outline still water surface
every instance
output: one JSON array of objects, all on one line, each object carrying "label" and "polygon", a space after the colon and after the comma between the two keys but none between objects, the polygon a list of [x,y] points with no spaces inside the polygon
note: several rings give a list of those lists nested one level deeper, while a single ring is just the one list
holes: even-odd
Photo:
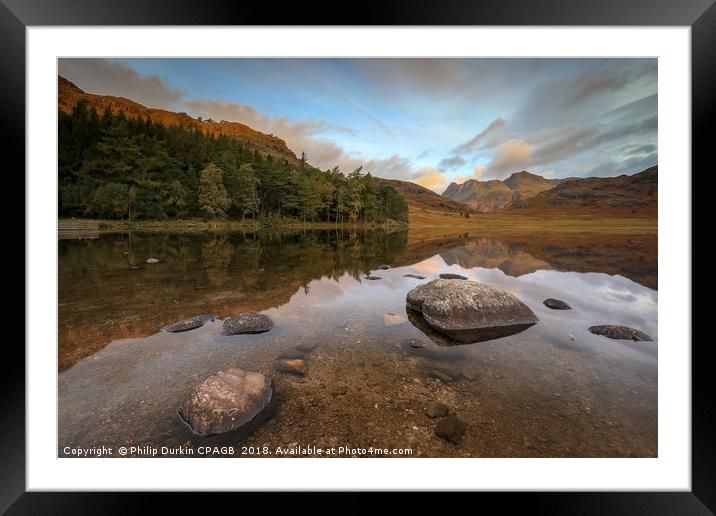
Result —
[{"label": "still water surface", "polygon": [[[586,240],[551,241],[544,238],[487,239],[463,235],[416,239],[405,233],[324,231],[296,233],[108,234],[94,240],[59,240],[59,456],[66,447],[235,445],[239,456],[242,446],[293,446],[410,448],[414,456],[454,457],[657,456],[657,341],[656,238],[615,236]],[[521,333],[485,342],[457,345],[428,331],[404,308],[407,291],[445,272],[455,272],[513,293],[535,312],[540,322]],[[192,435],[177,416],[177,408],[206,376],[235,366],[272,375],[276,405],[273,417],[250,433],[201,438]],[[247,310],[264,312],[277,323],[272,331],[257,335],[219,336],[222,318]],[[458,446],[434,435],[436,421],[425,414],[427,404],[440,400],[467,423],[467,434]],[[304,342],[319,344],[308,358],[305,378],[273,371],[275,356]],[[588,333],[587,327],[597,324],[624,324],[651,334],[655,342],[616,341]],[[219,319],[193,331],[174,334],[159,331],[164,325],[202,313],[216,313]],[[568,311],[550,310],[541,303],[549,297],[565,300],[574,308]],[[414,336],[427,344],[424,349],[413,349],[404,342]],[[455,378],[445,383],[434,376],[436,369]],[[143,263],[151,256],[160,260],[157,265]],[[406,277],[405,273],[425,276],[424,280]],[[369,273],[382,279],[365,280]]]}]

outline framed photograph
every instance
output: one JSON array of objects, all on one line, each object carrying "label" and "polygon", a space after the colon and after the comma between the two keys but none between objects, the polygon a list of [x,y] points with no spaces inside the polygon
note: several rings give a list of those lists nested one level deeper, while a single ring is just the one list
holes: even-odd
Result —
[{"label": "framed photograph", "polygon": [[[360,9],[352,25],[263,8],[237,13],[235,7],[158,2],[130,10],[118,2],[2,2],[0,16],[7,151],[25,172],[26,301],[24,367],[8,374],[3,402],[8,419],[0,445],[5,483],[0,507],[11,514],[96,511],[114,495],[81,495],[82,491],[417,491],[522,492],[532,511],[575,513],[710,514],[715,506],[709,363],[691,340],[692,169],[706,159],[705,127],[714,120],[716,6],[710,1],[606,4],[594,2],[469,3]],[[138,499],[124,495],[113,510],[125,514]]]}]

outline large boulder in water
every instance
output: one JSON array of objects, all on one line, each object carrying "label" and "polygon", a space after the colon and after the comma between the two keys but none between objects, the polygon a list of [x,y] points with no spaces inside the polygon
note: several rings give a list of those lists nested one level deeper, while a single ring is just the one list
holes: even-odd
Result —
[{"label": "large boulder in water", "polygon": [[163,331],[175,333],[192,330],[203,326],[206,322],[213,321],[216,317],[216,315],[210,314],[205,314],[203,315],[195,316],[164,327],[162,329]]},{"label": "large boulder in water", "polygon": [[436,279],[426,284],[416,287],[407,294],[406,301],[408,308],[421,312],[424,320],[436,331],[460,342],[477,342],[507,336],[523,330],[535,324],[539,320],[529,307],[512,294],[495,288],[487,284],[466,280]]},{"label": "large boulder in water", "polygon": [[270,317],[265,315],[252,312],[246,312],[228,318],[224,321],[221,333],[224,335],[247,334],[263,333],[273,328],[274,324]]},{"label": "large boulder in water", "polygon": [[194,433],[203,436],[225,433],[239,428],[250,422],[268,406],[272,397],[272,387],[270,378],[260,373],[248,371],[238,368],[232,368],[209,377],[196,387],[189,398],[179,409],[179,415]]},{"label": "large boulder in water", "polygon": [[618,325],[598,325],[596,326],[589,327],[589,331],[594,334],[608,337],[608,338],[620,340],[645,341],[653,341],[653,338],[644,332],[626,326]]}]

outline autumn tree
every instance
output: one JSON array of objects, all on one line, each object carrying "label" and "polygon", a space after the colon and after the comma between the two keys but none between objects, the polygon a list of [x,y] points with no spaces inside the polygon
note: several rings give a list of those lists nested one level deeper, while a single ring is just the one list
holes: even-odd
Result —
[{"label": "autumn tree", "polygon": [[220,217],[224,217],[230,205],[230,200],[226,189],[223,182],[223,171],[213,163],[209,163],[202,171],[198,192],[198,199],[201,210],[213,218]]}]

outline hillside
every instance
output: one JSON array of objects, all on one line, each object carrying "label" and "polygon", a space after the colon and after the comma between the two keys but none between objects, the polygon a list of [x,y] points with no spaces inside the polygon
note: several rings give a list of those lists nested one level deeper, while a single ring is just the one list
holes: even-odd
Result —
[{"label": "hillside", "polygon": [[482,181],[473,179],[469,180],[462,184],[451,183],[441,196],[466,204],[476,211],[482,213],[493,212],[514,205],[520,206],[528,199],[546,190],[553,188],[558,184],[559,180],[548,179],[525,171],[513,174],[503,181],[499,180]]},{"label": "hillside", "polygon": [[658,167],[654,166],[633,175],[622,175],[614,177],[571,178],[563,181],[554,188],[540,193],[521,204],[509,206],[503,210],[518,214],[558,213],[571,214],[600,214],[633,216],[634,215],[656,217],[658,209]]},{"label": "hillside", "polygon": [[411,208],[420,208],[428,210],[451,213],[461,214],[472,210],[467,206],[455,200],[444,197],[426,188],[411,182],[392,179],[387,179],[372,177],[379,184],[386,184],[392,186],[401,193]]},{"label": "hillside", "polygon": [[277,137],[260,132],[242,123],[222,121],[202,121],[194,118],[185,113],[177,113],[161,109],[150,108],[126,98],[86,93],[73,83],[62,76],[58,76],[58,105],[61,112],[71,113],[80,100],[85,101],[89,109],[93,108],[101,115],[107,108],[114,114],[122,112],[129,118],[137,118],[150,119],[154,122],[159,122],[166,126],[181,126],[189,128],[198,128],[205,134],[215,136],[224,135],[245,143],[253,149],[257,150],[264,156],[270,155],[276,158],[287,161],[291,164],[296,165],[300,162],[283,140]]}]

